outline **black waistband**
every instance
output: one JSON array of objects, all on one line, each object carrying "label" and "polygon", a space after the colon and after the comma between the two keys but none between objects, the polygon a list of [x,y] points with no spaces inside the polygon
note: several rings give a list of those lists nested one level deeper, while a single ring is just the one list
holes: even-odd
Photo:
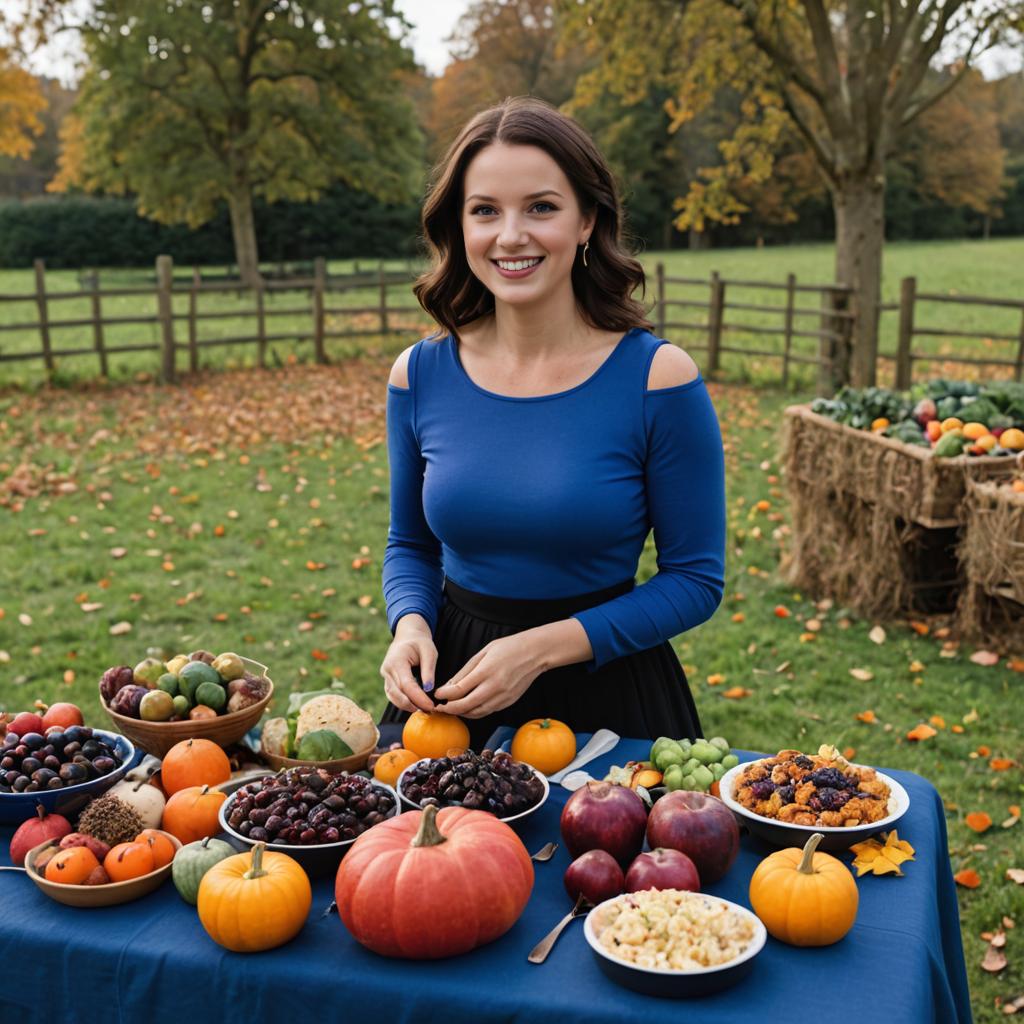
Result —
[{"label": "black waistband", "polygon": [[630,579],[601,590],[569,597],[548,599],[530,599],[498,597],[469,591],[446,578],[444,585],[444,592],[449,602],[466,613],[480,619],[502,625],[529,628],[565,619],[578,612],[593,607],[629,592],[635,587],[635,581]]}]

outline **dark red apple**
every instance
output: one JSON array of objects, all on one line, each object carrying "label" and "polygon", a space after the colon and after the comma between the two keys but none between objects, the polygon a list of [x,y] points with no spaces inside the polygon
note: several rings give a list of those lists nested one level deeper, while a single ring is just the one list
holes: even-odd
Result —
[{"label": "dark red apple", "polygon": [[19,737],[24,736],[29,733],[34,733],[43,734],[45,731],[42,717],[32,712],[20,712],[8,725],[9,730],[17,733]]},{"label": "dark red apple", "polygon": [[564,876],[564,884],[571,899],[575,902],[581,894],[590,902],[596,904],[620,894],[624,888],[624,877],[621,867],[612,855],[603,850],[590,850],[574,860],[567,869]]},{"label": "dark red apple", "polygon": [[659,848],[638,855],[631,864],[625,876],[625,892],[634,892],[651,889],[676,889],[696,892],[700,891],[700,879],[696,866],[689,856],[677,850]]},{"label": "dark red apple", "polygon": [[574,792],[563,808],[560,821],[561,834],[571,856],[575,858],[590,850],[600,849],[610,853],[624,869],[642,849],[647,817],[646,806],[638,795],[627,787],[601,781],[590,781]]},{"label": "dark red apple", "polygon": [[27,853],[37,846],[52,839],[59,840],[71,833],[72,827],[66,818],[57,814],[48,814],[40,803],[37,807],[37,816],[22,823],[11,837],[10,854],[12,863],[17,866],[23,866]]},{"label": "dark red apple", "polygon": [[61,702],[50,705],[42,718],[45,730],[55,726],[65,729],[75,725],[84,725],[83,713],[75,704],[67,702]]},{"label": "dark red apple", "polygon": [[648,819],[647,840],[651,848],[669,848],[684,853],[694,862],[703,884],[711,884],[725,875],[737,856],[739,845],[739,830],[732,812],[719,798],[700,792],[677,790],[667,794],[656,801]]}]

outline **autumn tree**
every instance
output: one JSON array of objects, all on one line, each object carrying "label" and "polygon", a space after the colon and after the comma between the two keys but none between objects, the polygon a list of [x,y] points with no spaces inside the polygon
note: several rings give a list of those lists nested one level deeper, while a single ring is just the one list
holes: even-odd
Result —
[{"label": "autumn tree", "polygon": [[[584,34],[602,59],[580,84],[583,90],[607,88],[628,99],[656,85],[671,87],[673,125],[676,129],[709,104],[718,90],[727,86],[744,93],[744,115],[731,138],[721,142],[721,161],[692,182],[683,200],[680,223],[692,223],[703,217],[728,215],[738,201],[731,182],[745,175],[750,182],[765,181],[772,175],[775,149],[788,126],[805,138],[829,190],[836,223],[835,280],[852,288],[857,316],[850,347],[833,351],[833,381],[868,385],[875,381],[884,221],[885,162],[911,124],[961,83],[979,54],[1022,28],[1024,4],[1019,0],[648,0],[639,6],[627,0],[565,0],[571,31]],[[952,70],[937,81],[931,71],[942,64]]]},{"label": "autumn tree", "polygon": [[26,70],[17,64],[11,51],[0,49],[0,155],[27,158],[32,152],[35,137],[43,133],[44,125],[40,115],[46,109],[46,102],[38,81]]},{"label": "autumn tree", "polygon": [[68,126],[68,139],[74,146],[62,165],[61,184],[79,183],[89,190],[134,194],[140,213],[163,222],[197,226],[211,219],[220,201],[229,207],[237,263],[243,279],[252,283],[259,273],[252,198],[307,200],[317,198],[332,182],[340,181],[386,200],[408,199],[419,189],[423,144],[403,77],[414,71],[411,54],[388,29],[398,18],[392,0],[371,0],[342,4],[329,0],[180,0],[172,5],[140,0],[95,0],[82,30],[88,66],[75,112],[81,124]]}]

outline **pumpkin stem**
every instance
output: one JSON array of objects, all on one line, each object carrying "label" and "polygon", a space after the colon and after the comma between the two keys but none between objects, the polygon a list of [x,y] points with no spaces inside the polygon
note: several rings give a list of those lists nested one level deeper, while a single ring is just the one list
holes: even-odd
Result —
[{"label": "pumpkin stem", "polygon": [[266,844],[262,842],[257,842],[253,848],[251,866],[249,870],[245,872],[243,878],[250,880],[265,876],[267,873],[262,866],[262,861],[263,853],[266,848]]},{"label": "pumpkin stem", "polygon": [[436,823],[438,808],[434,805],[429,805],[423,810],[418,832],[411,842],[411,847],[424,847],[437,846],[447,841],[446,837],[441,833]]},{"label": "pumpkin stem", "polygon": [[813,857],[817,847],[824,836],[820,833],[814,833],[808,840],[803,849],[803,854],[797,869],[800,872],[806,874],[814,874],[813,863]]},{"label": "pumpkin stem", "polygon": [[540,729],[550,729],[551,725],[550,719],[545,718],[540,724]]}]

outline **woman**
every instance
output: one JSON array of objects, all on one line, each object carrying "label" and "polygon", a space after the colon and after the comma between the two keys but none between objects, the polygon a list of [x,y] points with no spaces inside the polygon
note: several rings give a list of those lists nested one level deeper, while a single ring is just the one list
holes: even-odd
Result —
[{"label": "woman", "polygon": [[[387,410],[392,519],[383,566],[383,586],[393,640],[380,667],[389,704],[381,723],[400,723],[416,708],[463,716],[477,750],[499,724],[517,726],[534,717],[557,717],[578,732],[607,727],[630,737],[700,736],[699,720],[684,674],[667,639],[708,619],[721,601],[724,569],[724,458],[718,422],[698,368],[684,351],[651,335],[643,307],[630,296],[644,281],[643,269],[621,246],[621,210],[610,171],[591,139],[575,122],[541,101],[520,96],[476,115],[464,128],[443,160],[423,210],[423,223],[434,266],[416,284],[417,298],[442,329],[403,352],[390,373]],[[659,572],[639,587],[633,579],[646,536],[653,526]]]}]

